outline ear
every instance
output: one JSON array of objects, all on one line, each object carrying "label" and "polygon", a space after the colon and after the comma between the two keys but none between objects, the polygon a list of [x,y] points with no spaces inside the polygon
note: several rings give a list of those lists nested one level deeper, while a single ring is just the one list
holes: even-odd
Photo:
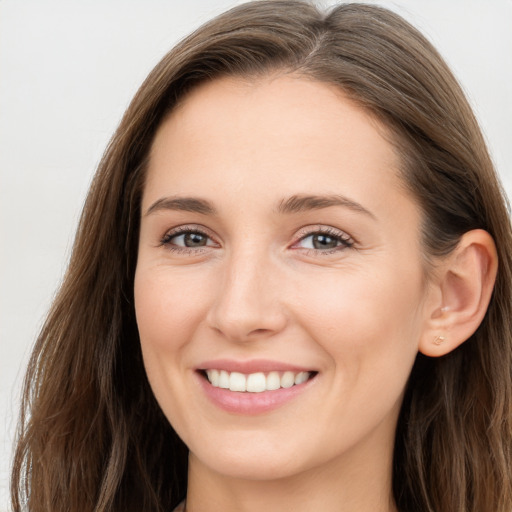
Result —
[{"label": "ear", "polygon": [[456,248],[446,258],[442,259],[433,276],[426,303],[424,327],[419,346],[420,352],[427,356],[438,357],[449,353],[469,338],[477,329],[485,316],[491,297],[496,277],[498,262],[495,244],[490,234],[483,230],[473,230],[464,234]]}]

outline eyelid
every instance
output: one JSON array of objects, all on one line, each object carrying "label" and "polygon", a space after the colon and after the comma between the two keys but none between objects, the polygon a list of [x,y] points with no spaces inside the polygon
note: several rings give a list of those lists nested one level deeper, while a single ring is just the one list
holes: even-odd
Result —
[{"label": "eyelid", "polygon": [[[291,248],[308,252],[327,254],[334,252],[338,252],[352,247],[356,242],[353,237],[346,232],[333,226],[316,224],[302,227],[296,233]],[[209,238],[215,245],[220,246],[216,236],[211,230],[200,224],[186,224],[176,226],[167,230],[160,240],[159,246],[165,246],[177,251],[196,251],[204,250],[208,247],[214,247],[210,245],[194,248],[189,248],[176,245],[170,243],[171,239],[185,233],[199,233]],[[297,245],[306,238],[316,234],[323,234],[337,239],[342,243],[335,248],[331,249],[319,249],[301,248]]]},{"label": "eyelid", "polygon": [[333,237],[339,239],[343,244],[335,249],[328,250],[308,249],[304,248],[305,251],[313,251],[319,253],[327,254],[331,252],[335,252],[352,247],[356,244],[356,240],[346,232],[332,226],[318,224],[316,225],[305,226],[298,231],[295,236],[295,240],[292,245],[292,248],[300,249],[297,245],[302,241],[308,237],[317,234],[321,234]]},{"label": "eyelid", "polygon": [[[186,224],[184,225],[179,225],[172,228],[168,229],[160,239],[159,246],[173,245],[169,243],[171,239],[182,234],[192,232],[199,233],[207,237],[211,240],[217,245],[220,243],[216,240],[216,236],[211,232],[211,230],[199,224]],[[193,249],[191,248],[181,248],[184,249]]]}]

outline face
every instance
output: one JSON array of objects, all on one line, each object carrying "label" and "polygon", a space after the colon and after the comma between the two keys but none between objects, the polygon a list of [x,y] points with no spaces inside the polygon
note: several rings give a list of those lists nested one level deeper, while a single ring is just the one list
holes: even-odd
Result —
[{"label": "face", "polygon": [[251,84],[237,79],[220,79],[195,89],[159,128],[152,147],[143,199],[138,261],[135,279],[136,312],[146,372],[155,395],[169,421],[190,449],[192,463],[220,474],[255,479],[278,478],[333,465],[375,464],[375,459],[389,460],[403,391],[418,349],[426,293],[420,243],[420,211],[415,201],[407,194],[398,177],[398,159],[378,123],[331,86],[292,76],[281,76]]}]

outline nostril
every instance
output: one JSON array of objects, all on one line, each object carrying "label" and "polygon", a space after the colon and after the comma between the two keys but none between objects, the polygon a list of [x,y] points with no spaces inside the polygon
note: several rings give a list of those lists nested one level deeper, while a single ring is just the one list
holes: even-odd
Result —
[{"label": "nostril", "polygon": [[249,335],[254,334],[264,334],[270,332],[270,330],[268,329],[258,328],[260,329],[256,329],[250,332]]}]

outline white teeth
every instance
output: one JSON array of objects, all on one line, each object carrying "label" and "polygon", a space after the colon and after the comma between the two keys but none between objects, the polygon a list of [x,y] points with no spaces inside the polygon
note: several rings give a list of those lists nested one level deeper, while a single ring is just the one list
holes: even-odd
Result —
[{"label": "white teeth", "polygon": [[[229,389],[229,374],[226,370],[221,370],[219,373],[219,378],[218,387],[226,389]],[[210,382],[214,385],[212,381],[210,379]]]},{"label": "white teeth", "polygon": [[276,371],[272,371],[274,372],[270,372],[267,376],[266,383],[267,390],[275,390],[280,388],[281,386],[281,381],[279,373]]},{"label": "white teeth", "polygon": [[287,388],[304,383],[310,378],[311,374],[305,371],[297,373],[291,371],[287,371],[281,374],[276,371],[269,372],[266,376],[263,372],[254,373],[247,375],[237,372],[228,372],[224,370],[208,369],[206,372],[208,379],[212,386],[239,392],[249,392],[258,393],[283,388]]},{"label": "white teeth", "polygon": [[246,391],[246,383],[247,379],[243,374],[236,372],[232,372],[229,377],[229,390],[234,391],[242,392]]},{"label": "white teeth", "polygon": [[264,373],[253,373],[255,374],[250,374],[247,378],[246,390],[250,392],[262,392],[266,390],[266,379]]},{"label": "white teeth", "polygon": [[289,388],[293,386],[295,382],[295,376],[293,372],[290,371],[286,371],[281,378],[281,387],[285,388]]},{"label": "white teeth", "polygon": [[295,377],[295,381],[293,382],[297,385],[302,383],[308,380],[309,376],[309,373],[307,372],[299,372]]},{"label": "white teeth", "polygon": [[207,374],[210,381],[215,387],[218,387],[219,385],[219,371],[215,369],[211,369],[213,370],[208,370]]}]

